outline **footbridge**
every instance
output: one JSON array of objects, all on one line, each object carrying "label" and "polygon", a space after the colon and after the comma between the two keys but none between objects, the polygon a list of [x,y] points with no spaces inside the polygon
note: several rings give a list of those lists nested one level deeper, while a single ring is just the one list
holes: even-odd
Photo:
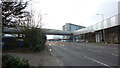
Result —
[{"label": "footbridge", "polygon": [[[58,30],[54,29],[47,29],[43,28],[43,32],[44,31],[46,35],[73,35],[73,33],[69,31]],[[20,33],[24,30],[22,29],[18,28],[20,29],[16,28],[18,29],[14,28],[5,28],[3,31],[3,33],[8,34],[22,34]]]},{"label": "footbridge", "polygon": [[58,30],[54,29],[43,29],[43,31],[44,31],[46,35],[73,35],[73,33],[69,31]]},{"label": "footbridge", "polygon": [[[46,29],[42,28],[46,35],[70,35],[74,36],[72,38],[75,40],[82,42],[82,41],[89,42],[101,42],[116,43],[120,43],[118,39],[119,36],[118,35],[120,34],[120,30],[119,27],[120,29],[120,24],[119,19],[120,21],[119,17],[120,19],[120,13],[118,14],[113,16],[109,18],[97,23],[82,29],[80,29],[76,31],[72,32],[60,30],[52,29]],[[6,34],[20,34],[22,31],[22,29],[18,28],[20,29],[9,28],[5,28],[4,30],[3,28],[3,33]]]}]

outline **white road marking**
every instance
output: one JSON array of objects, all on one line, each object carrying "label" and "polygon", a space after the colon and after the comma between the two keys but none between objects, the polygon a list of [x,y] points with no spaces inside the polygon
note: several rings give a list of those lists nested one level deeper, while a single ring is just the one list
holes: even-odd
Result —
[{"label": "white road marking", "polygon": [[54,45],[56,44],[52,43],[50,44]]},{"label": "white road marking", "polygon": [[117,56],[119,55],[113,54],[111,55],[116,56]]},{"label": "white road marking", "polygon": [[56,59],[56,60],[60,67],[61,66],[62,66],[57,58]]},{"label": "white road marking", "polygon": [[55,45],[56,44],[50,43],[49,42],[50,47],[51,45]]},{"label": "white road marking", "polygon": [[57,59],[53,53],[51,53],[53,57],[54,56],[59,66],[63,66],[58,59]]},{"label": "white road marking", "polygon": [[86,55],[85,58],[86,58],[93,61],[103,65],[108,67],[112,68],[114,67],[109,66],[109,65],[102,62],[96,60],[88,57]]},{"label": "white road marking", "polygon": [[51,45],[50,42],[49,45]]}]

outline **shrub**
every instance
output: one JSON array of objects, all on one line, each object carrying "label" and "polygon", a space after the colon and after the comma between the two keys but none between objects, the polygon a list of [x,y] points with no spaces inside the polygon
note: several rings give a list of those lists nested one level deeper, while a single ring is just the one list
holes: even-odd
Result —
[{"label": "shrub", "polygon": [[27,29],[29,28],[25,29],[24,34],[25,35],[24,42],[23,40],[25,47],[27,44],[29,48],[30,47],[33,51],[39,51],[43,50],[45,46],[46,36],[42,29],[38,28],[40,29],[36,28]]},{"label": "shrub", "polygon": [[25,58],[11,55],[9,54],[4,54],[6,55],[2,55],[2,68],[29,68],[29,64],[28,60],[25,59]]}]

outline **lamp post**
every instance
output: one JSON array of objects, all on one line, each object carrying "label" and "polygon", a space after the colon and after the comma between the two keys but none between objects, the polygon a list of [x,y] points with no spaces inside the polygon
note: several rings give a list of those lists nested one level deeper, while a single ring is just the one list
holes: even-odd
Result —
[{"label": "lamp post", "polygon": [[[103,38],[104,44],[105,42],[106,44],[105,35],[104,27],[102,31],[103,31]],[[102,17],[102,21],[104,24],[104,15],[102,14],[98,14],[96,15],[101,15]]]}]

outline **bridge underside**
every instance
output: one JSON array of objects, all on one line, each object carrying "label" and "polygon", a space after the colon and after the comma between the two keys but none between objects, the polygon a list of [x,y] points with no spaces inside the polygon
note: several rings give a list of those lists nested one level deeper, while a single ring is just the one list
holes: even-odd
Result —
[{"label": "bridge underside", "polygon": [[71,40],[69,39],[46,39],[49,41],[55,41],[66,40]]},{"label": "bridge underside", "polygon": [[[71,32],[61,30],[49,29],[43,29],[43,31],[44,31],[46,35],[73,35],[73,33]],[[3,30],[3,33],[8,34],[21,34],[22,33],[22,29],[17,29],[11,28],[7,28]]]},{"label": "bridge underside", "polygon": [[61,30],[49,29],[43,29],[46,35],[73,35],[73,33],[71,32]]}]

